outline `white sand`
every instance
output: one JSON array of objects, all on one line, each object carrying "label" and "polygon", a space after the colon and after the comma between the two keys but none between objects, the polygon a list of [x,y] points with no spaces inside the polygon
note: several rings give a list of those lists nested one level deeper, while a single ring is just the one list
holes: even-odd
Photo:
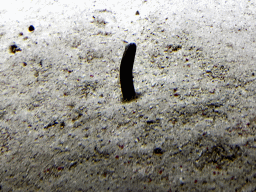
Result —
[{"label": "white sand", "polygon": [[[36,0],[9,0],[0,6],[0,81],[1,85],[0,106],[1,150],[0,161],[0,190],[5,191],[168,191],[252,191],[256,189],[256,141],[255,64],[256,39],[255,1],[228,1],[206,1],[176,0],[168,1],[164,0],[116,1],[92,1]],[[125,44],[133,41],[138,45],[134,66],[134,86],[140,98],[128,103],[121,102],[121,93],[119,81],[119,67]],[[15,45],[22,50],[15,53],[10,53],[10,46]],[[36,29],[30,33],[28,29],[31,24]]]}]

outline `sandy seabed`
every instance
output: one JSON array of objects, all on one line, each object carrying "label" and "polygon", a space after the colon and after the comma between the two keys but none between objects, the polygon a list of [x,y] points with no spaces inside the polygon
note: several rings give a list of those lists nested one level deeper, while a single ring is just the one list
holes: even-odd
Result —
[{"label": "sandy seabed", "polygon": [[[76,0],[68,1],[11,0],[0,7],[0,149],[0,191],[167,191],[256,191],[256,84],[255,68],[256,36],[256,5],[254,1],[222,0],[211,1],[169,0],[92,1],[89,3]],[[133,71],[135,89],[140,97],[130,102],[122,102],[119,80],[119,68],[125,45],[135,41],[137,49]]]}]

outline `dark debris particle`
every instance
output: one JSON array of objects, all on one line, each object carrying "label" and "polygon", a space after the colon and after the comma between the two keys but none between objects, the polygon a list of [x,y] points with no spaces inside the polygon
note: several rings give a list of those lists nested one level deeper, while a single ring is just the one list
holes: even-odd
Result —
[{"label": "dark debris particle", "polygon": [[63,95],[65,96],[69,96],[70,94],[70,92],[64,92]]},{"label": "dark debris particle", "polygon": [[171,49],[173,46],[173,44],[170,44],[166,46],[168,47],[166,48]]},{"label": "dark debris particle", "polygon": [[99,10],[99,12],[112,12],[106,9],[101,9],[103,10]]},{"label": "dark debris particle", "polygon": [[22,64],[24,67],[28,65],[26,64],[28,63],[24,62]]},{"label": "dark debris particle", "polygon": [[23,36],[23,32],[21,32],[20,31],[19,36]]},{"label": "dark debris particle", "polygon": [[56,170],[61,171],[65,168],[61,166],[61,167],[56,168],[58,169]]},{"label": "dark debris particle", "polygon": [[61,128],[65,127],[65,122],[63,121],[60,122],[60,126]]},{"label": "dark debris particle", "polygon": [[137,10],[135,15],[140,15],[139,11]]},{"label": "dark debris particle", "polygon": [[66,68],[67,69],[62,70],[67,72],[69,73],[72,73],[73,71],[74,70],[70,70]]},{"label": "dark debris particle", "polygon": [[30,25],[28,29],[30,32],[34,31],[35,29],[33,25]]},{"label": "dark debris particle", "polygon": [[209,107],[217,108],[223,106],[223,104],[221,103],[210,103],[206,105]]},{"label": "dark debris particle", "polygon": [[173,47],[172,51],[177,51],[183,47],[180,45],[175,46]]},{"label": "dark debris particle", "polygon": [[46,129],[55,125],[59,123],[56,121],[54,121],[48,124],[49,125],[44,126],[44,129]]},{"label": "dark debris particle", "polygon": [[19,51],[23,51],[15,44],[11,45],[10,45],[9,49],[11,53],[15,53]]},{"label": "dark debris particle", "polygon": [[69,169],[70,169],[77,166],[77,162],[74,162],[70,163]]},{"label": "dark debris particle", "polygon": [[[171,52],[174,52],[180,50],[178,49],[182,49],[182,45],[176,45],[170,44],[165,47]],[[166,51],[167,51],[167,50],[166,49]]]},{"label": "dark debris particle", "polygon": [[195,47],[196,46],[191,46],[189,49],[189,51],[193,50]]},{"label": "dark debris particle", "polygon": [[156,123],[157,122],[153,120],[149,120],[145,123],[150,124]]},{"label": "dark debris particle", "polygon": [[155,148],[153,152],[156,154],[163,154],[163,150],[160,148]]}]

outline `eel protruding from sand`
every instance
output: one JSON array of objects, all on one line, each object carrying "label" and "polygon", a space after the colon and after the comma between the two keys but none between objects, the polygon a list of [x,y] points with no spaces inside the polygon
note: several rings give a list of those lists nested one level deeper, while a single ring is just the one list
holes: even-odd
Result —
[{"label": "eel protruding from sand", "polygon": [[136,45],[135,43],[131,43],[127,45],[126,45],[121,62],[120,71],[120,79],[121,89],[124,101],[129,101],[135,98],[136,96],[136,94],[133,83],[133,77],[132,73],[134,60],[135,59],[136,49]]}]

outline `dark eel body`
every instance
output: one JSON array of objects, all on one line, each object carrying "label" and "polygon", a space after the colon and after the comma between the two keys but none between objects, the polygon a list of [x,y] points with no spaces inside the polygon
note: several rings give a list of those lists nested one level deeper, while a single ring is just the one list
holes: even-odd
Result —
[{"label": "dark eel body", "polygon": [[120,79],[121,89],[124,101],[129,101],[135,98],[136,96],[136,95],[133,83],[133,77],[132,73],[134,60],[135,59],[136,49],[136,44],[134,43],[129,43],[125,48],[125,50],[121,61],[120,72]]}]

